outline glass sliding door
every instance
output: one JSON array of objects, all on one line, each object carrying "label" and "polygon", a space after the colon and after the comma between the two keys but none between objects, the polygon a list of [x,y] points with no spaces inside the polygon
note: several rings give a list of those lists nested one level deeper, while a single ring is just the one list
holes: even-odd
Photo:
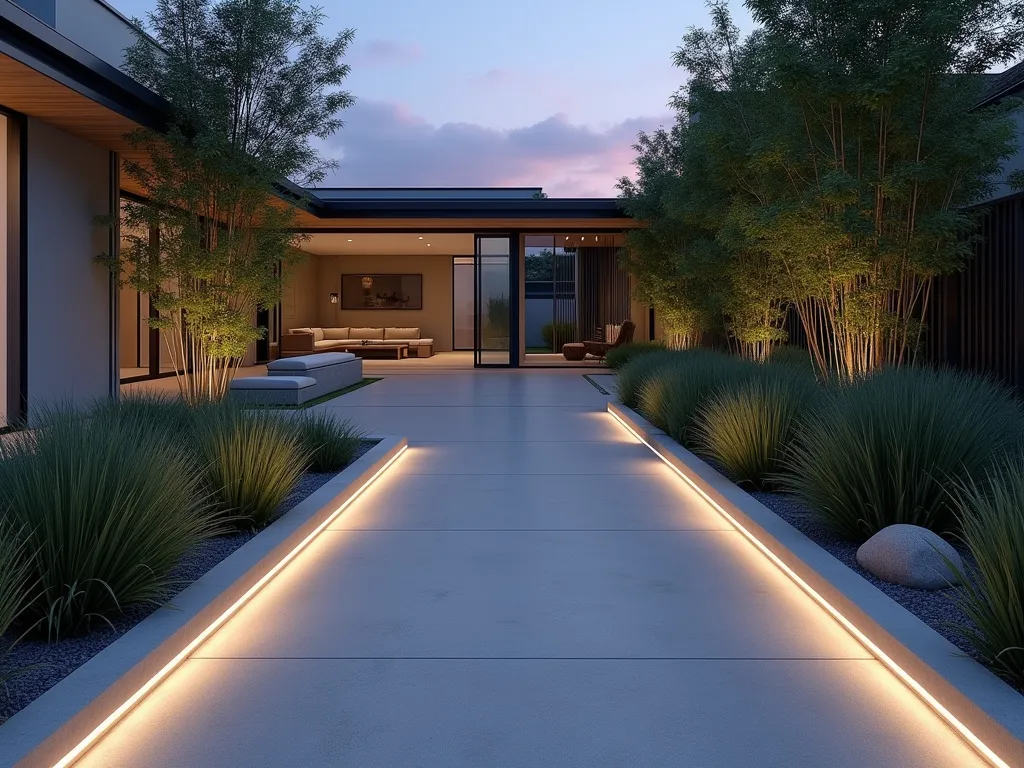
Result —
[{"label": "glass sliding door", "polygon": [[475,257],[453,257],[453,305],[452,309],[453,321],[453,350],[473,350],[475,346],[474,339],[475,295]]},{"label": "glass sliding door", "polygon": [[511,284],[511,238],[507,236],[476,236],[475,263],[474,366],[508,366],[512,364],[513,332],[513,303],[516,299]]}]

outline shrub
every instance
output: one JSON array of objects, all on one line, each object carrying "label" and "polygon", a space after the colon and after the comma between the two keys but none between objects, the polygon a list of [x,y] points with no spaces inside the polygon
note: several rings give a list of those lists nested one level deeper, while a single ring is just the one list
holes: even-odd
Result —
[{"label": "shrub", "polygon": [[[694,446],[692,429],[698,410],[713,393],[724,385],[735,386],[757,370],[757,365],[720,353],[706,350],[689,350],[677,353],[658,368],[640,384],[637,400],[639,411],[653,424],[663,430],[680,444],[690,447]],[[641,361],[654,356],[640,357]]]},{"label": "shrub", "polygon": [[278,508],[294,487],[309,461],[308,449],[302,443],[301,430],[274,411],[255,409],[247,410],[228,402],[204,406],[195,421],[195,437],[199,459],[204,471],[206,486],[212,495],[214,507],[220,515],[244,526],[259,529],[270,523]]},{"label": "shrub", "polygon": [[541,333],[545,346],[555,352],[555,346],[556,340],[559,344],[572,341],[576,336],[576,328],[575,323],[561,322],[550,322],[543,325],[541,329]]},{"label": "shrub", "polygon": [[638,407],[638,398],[641,387],[647,379],[653,375],[657,370],[682,353],[667,350],[639,356],[633,359],[623,366],[618,372],[615,385],[617,398],[626,406],[634,409]]},{"label": "shrub", "polygon": [[1024,461],[1018,458],[1000,465],[988,474],[988,482],[983,485],[969,479],[961,483],[954,495],[963,540],[978,565],[958,574],[961,583],[955,600],[974,625],[953,627],[978,650],[983,660],[999,674],[1017,686],[1024,686]]},{"label": "shrub", "polygon": [[315,472],[328,472],[337,471],[349,465],[354,459],[361,445],[363,434],[351,421],[338,419],[326,410],[305,413],[298,420],[302,444],[309,459],[308,468]]},{"label": "shrub", "polygon": [[171,585],[170,573],[185,552],[218,530],[205,504],[191,455],[179,444],[128,420],[84,419],[81,414],[66,410],[52,412],[41,429],[12,438],[4,447],[0,468],[0,501],[11,525],[25,531],[31,578],[39,593],[24,612],[28,622],[44,628],[51,639],[86,632],[98,621],[107,621],[132,605],[160,603]]},{"label": "shrub", "polygon": [[614,369],[621,369],[628,363],[640,356],[654,352],[664,351],[666,348],[664,343],[659,341],[646,341],[626,344],[610,349],[606,355],[605,360],[608,367]]},{"label": "shrub", "polygon": [[804,420],[788,461],[783,486],[805,502],[822,520],[839,533],[854,540],[867,538],[882,528],[897,523],[910,523],[945,534],[956,527],[947,490],[964,477],[979,477],[1021,438],[1021,410],[1007,390],[985,379],[959,372],[907,368],[880,372],[852,385],[832,389],[819,399],[819,406]]},{"label": "shrub", "polygon": [[775,476],[781,472],[783,459],[794,438],[799,417],[813,402],[818,393],[818,387],[812,374],[795,367],[764,367],[756,376],[724,385],[698,408],[693,427],[693,443],[697,452],[714,460],[722,466],[734,482],[760,490],[772,490],[775,486]]}]

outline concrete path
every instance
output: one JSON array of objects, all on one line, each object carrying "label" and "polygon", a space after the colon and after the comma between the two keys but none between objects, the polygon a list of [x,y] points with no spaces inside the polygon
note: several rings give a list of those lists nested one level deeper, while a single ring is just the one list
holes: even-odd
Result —
[{"label": "concrete path", "polygon": [[490,768],[512,766],[576,768],[667,766],[705,768],[876,766],[969,768],[982,762],[856,642],[606,413],[604,397],[578,374],[532,372],[395,376],[336,400],[331,410],[378,432],[408,435],[412,447],[384,478],[90,752],[81,764],[98,767],[305,766]]}]

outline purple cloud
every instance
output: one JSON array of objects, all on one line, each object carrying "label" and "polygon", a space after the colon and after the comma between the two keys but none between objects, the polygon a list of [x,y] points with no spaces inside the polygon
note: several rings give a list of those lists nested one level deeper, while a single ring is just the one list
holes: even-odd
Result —
[{"label": "purple cloud", "polygon": [[447,123],[436,127],[401,105],[362,100],[345,114],[346,126],[326,145],[325,153],[339,158],[340,167],[324,184],[336,186],[543,186],[550,197],[614,197],[617,178],[632,174],[633,144],[639,130],[651,130],[670,122],[670,116],[634,118],[602,129],[571,123],[565,114],[557,114],[532,125],[508,130],[499,130],[468,123]]},{"label": "purple cloud", "polygon": [[348,62],[354,66],[374,67],[403,65],[414,62],[422,58],[424,49],[418,44],[391,40],[375,39],[363,44],[356,43],[351,52],[346,56]]}]

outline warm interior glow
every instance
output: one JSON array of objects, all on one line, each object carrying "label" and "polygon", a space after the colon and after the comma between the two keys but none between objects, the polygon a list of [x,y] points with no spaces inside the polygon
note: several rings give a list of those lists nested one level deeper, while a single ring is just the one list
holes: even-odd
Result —
[{"label": "warm interior glow", "polygon": [[877,659],[982,756],[997,768],[1011,768],[997,755],[961,721],[947,709],[915,679],[894,660],[890,657],[838,610],[795,572],[683,472],[616,413],[609,410],[609,414],[631,434],[667,465],[764,555],[789,577],[796,585],[824,609]]},{"label": "warm interior glow", "polygon": [[251,599],[303,550],[367,489],[391,467],[408,449],[408,445],[403,445],[393,457],[389,460],[362,485],[353,494],[289,552],[282,559],[211,623],[171,660],[55,764],[53,768],[68,768],[80,757],[161,682],[177,668],[204,642]]}]

